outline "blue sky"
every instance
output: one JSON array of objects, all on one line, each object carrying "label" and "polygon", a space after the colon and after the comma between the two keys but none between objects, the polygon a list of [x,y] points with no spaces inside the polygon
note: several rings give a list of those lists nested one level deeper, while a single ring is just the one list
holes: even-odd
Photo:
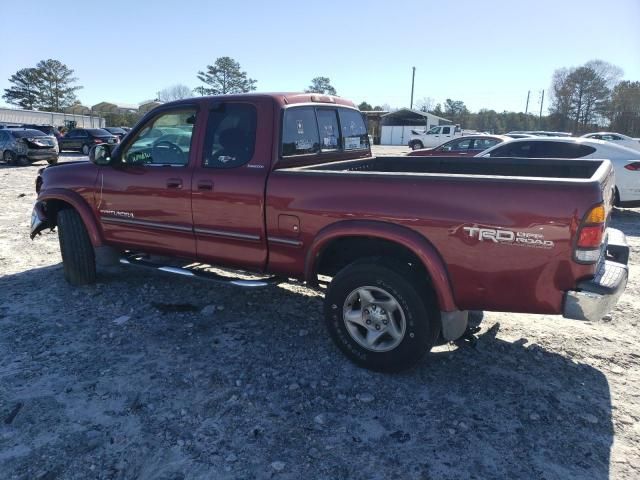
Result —
[{"label": "blue sky", "polygon": [[401,107],[409,105],[412,66],[416,67],[415,100],[431,96],[437,103],[449,98],[464,101],[470,109],[524,110],[527,92],[531,90],[530,111],[539,108],[539,91],[548,88],[555,68],[578,65],[597,57],[623,68],[625,79],[640,80],[640,0],[539,0],[535,1],[499,0],[415,0],[333,1],[318,2],[241,0],[228,2],[184,0],[125,1],[115,0],[103,2],[32,0],[19,3],[20,16],[2,24],[2,38],[6,41],[0,56],[0,91],[9,86],[8,77],[18,69],[34,65],[43,58],[57,58],[72,67],[84,88],[77,95],[88,106],[105,100],[135,104],[154,97],[158,90],[177,83],[198,87],[196,73],[222,55],[236,58],[251,77],[257,79],[258,91],[302,91],[314,76],[329,76],[339,95],[355,100]]}]

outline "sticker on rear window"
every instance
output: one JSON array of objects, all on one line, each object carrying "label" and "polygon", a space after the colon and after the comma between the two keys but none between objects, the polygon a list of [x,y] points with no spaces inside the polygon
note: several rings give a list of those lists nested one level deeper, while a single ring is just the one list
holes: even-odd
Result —
[{"label": "sticker on rear window", "polygon": [[362,148],[361,147],[361,142],[360,137],[346,137],[345,140],[345,150],[358,149]]},{"label": "sticker on rear window", "polygon": [[297,133],[301,135],[304,134],[304,128],[303,121],[301,120],[296,120],[297,129]]},{"label": "sticker on rear window", "polygon": [[295,142],[296,148],[296,150],[309,150],[313,149],[314,145],[313,141],[308,139],[300,139]]}]

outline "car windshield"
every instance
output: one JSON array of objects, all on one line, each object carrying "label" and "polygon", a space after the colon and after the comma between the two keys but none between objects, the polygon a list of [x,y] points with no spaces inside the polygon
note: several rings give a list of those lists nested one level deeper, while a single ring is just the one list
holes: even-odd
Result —
[{"label": "car windshield", "polygon": [[20,138],[37,137],[41,137],[48,136],[42,132],[38,130],[27,129],[29,130],[15,130],[12,132],[15,137]]},{"label": "car windshield", "polygon": [[88,131],[91,135],[98,136],[108,136],[112,134],[110,132],[103,129],[87,129],[87,133]]}]

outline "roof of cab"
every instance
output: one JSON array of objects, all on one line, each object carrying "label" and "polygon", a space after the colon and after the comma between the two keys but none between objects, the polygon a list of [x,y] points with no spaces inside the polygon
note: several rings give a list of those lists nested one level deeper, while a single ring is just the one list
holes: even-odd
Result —
[{"label": "roof of cab", "polygon": [[245,93],[196,97],[169,102],[163,105],[176,105],[193,102],[193,100],[210,100],[214,99],[227,100],[248,100],[268,97],[273,99],[278,106],[283,107],[287,105],[305,103],[331,104],[356,108],[352,101],[337,96],[314,93],[288,92],[276,92],[252,93]]}]

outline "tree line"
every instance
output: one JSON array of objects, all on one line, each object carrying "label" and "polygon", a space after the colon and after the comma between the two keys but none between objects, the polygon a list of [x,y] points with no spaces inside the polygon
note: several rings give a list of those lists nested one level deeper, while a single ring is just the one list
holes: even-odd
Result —
[{"label": "tree line", "polygon": [[[601,129],[608,125],[609,129],[634,136],[640,136],[640,82],[621,81],[622,69],[601,60],[593,60],[577,67],[557,69],[553,74],[549,91],[550,101],[549,114],[541,117],[531,114],[484,109],[471,113],[462,100],[446,99],[445,103],[433,105],[433,99],[425,98],[418,102],[418,109],[444,117],[467,128],[498,133],[513,130],[538,130],[568,131],[578,134]],[[76,93],[80,88],[73,70],[58,60],[50,59],[40,61],[36,66],[19,70],[9,78],[10,87],[5,90],[2,97],[10,104],[27,109],[47,111],[58,111],[78,103]],[[203,84],[193,89],[179,83],[156,92],[156,100],[166,102],[198,95],[214,95],[244,93],[256,90],[257,81],[249,76],[232,57],[223,56],[196,73],[196,78]],[[335,95],[339,94],[328,77],[319,76],[312,79],[305,92]],[[114,123],[127,125],[137,121],[137,114],[112,114]],[[358,107],[362,110],[391,110],[388,105],[372,105],[363,101]]]}]

